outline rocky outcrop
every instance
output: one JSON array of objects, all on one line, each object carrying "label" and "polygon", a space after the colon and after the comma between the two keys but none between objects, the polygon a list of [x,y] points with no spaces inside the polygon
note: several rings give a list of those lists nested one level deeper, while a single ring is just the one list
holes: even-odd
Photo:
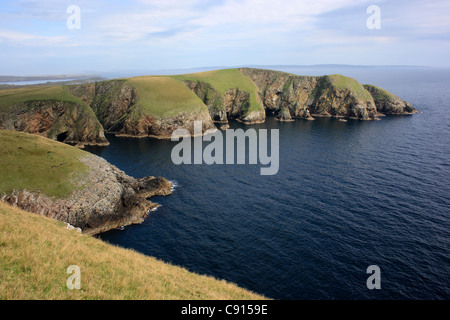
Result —
[{"label": "rocky outcrop", "polygon": [[156,203],[151,202],[147,199],[154,196],[164,196],[172,194],[172,184],[167,180],[163,178],[147,177],[139,179],[132,178],[105,160],[94,155],[87,154],[84,158],[79,159],[90,169],[86,176],[73,176],[73,183],[82,187],[67,198],[58,199],[25,190],[17,190],[7,195],[3,195],[1,199],[22,209],[68,223],[76,227],[81,228],[84,233],[95,234],[119,227],[131,224],[141,223],[151,210],[157,207]]},{"label": "rocky outcrop", "polygon": [[241,72],[252,80],[258,88],[260,96],[267,114],[275,115],[280,121],[290,121],[295,118],[301,118],[313,121],[315,117],[326,117],[345,118],[365,120],[377,120],[381,114],[409,114],[418,112],[410,104],[382,89],[368,85],[363,86],[354,79],[338,75],[314,77],[310,76],[299,76],[283,72],[261,69],[241,68]]},{"label": "rocky outcrop", "polygon": [[158,118],[150,115],[139,116],[135,117],[131,116],[125,120],[122,128],[116,132],[117,136],[146,137],[149,137],[161,139],[170,139],[174,131],[181,128],[189,131],[191,135],[194,135],[194,121],[202,121],[202,133],[205,133],[209,129],[213,130],[216,129],[207,110],[204,111],[196,112],[184,112],[162,118]]},{"label": "rocky outcrop", "polygon": [[251,110],[250,96],[250,92],[243,91],[237,88],[235,88],[226,91],[223,97],[223,106],[226,111],[227,115],[229,119],[234,120],[248,124],[262,123],[265,119],[265,114],[264,110]]},{"label": "rocky outcrop", "polygon": [[260,96],[267,114],[277,116],[279,120],[289,121],[295,118],[310,118],[310,114],[307,103],[309,97],[317,84],[317,77],[298,76],[282,72],[260,69],[252,69],[244,68],[240,71],[252,80],[258,88]]},{"label": "rocky outcrop", "polygon": [[222,95],[208,83],[201,81],[196,81],[184,80],[185,85],[190,89],[208,106],[208,110],[211,118],[215,123],[223,124],[227,124],[230,120],[234,120],[248,124],[261,123],[265,121],[265,114],[264,110],[256,110],[252,111],[250,105],[250,93],[238,88],[232,88],[228,90]]},{"label": "rocky outcrop", "polygon": [[367,90],[355,80],[339,75],[325,76],[319,78],[316,86],[308,99],[307,106],[310,111],[312,116],[321,117],[326,117],[347,118],[365,120],[373,120],[377,119],[377,110],[373,99]]},{"label": "rocky outcrop", "polygon": [[92,96],[84,92],[91,92],[90,86],[86,85],[74,86],[71,91],[76,96],[87,101],[91,101],[90,106],[107,132],[114,133],[118,136],[141,137],[154,137],[163,139],[167,139],[171,138],[172,132],[177,129],[181,128],[186,129],[194,135],[194,121],[202,121],[203,125],[203,132],[209,129],[216,129],[207,110],[201,110],[197,112],[179,112],[175,114],[162,117],[158,117],[148,112],[143,112],[139,105],[138,94],[135,88],[127,83],[126,80],[112,80],[98,83],[95,84],[95,94]]},{"label": "rocky outcrop", "polygon": [[0,128],[10,130],[15,130],[39,135],[63,142],[76,145],[80,147],[87,145],[107,145],[108,141],[105,137],[103,128],[90,108],[82,102],[78,103],[69,101],[63,101],[44,100],[40,101],[30,101],[12,105],[7,108],[0,111]]},{"label": "rocky outcrop", "polygon": [[364,88],[370,93],[374,100],[378,113],[389,115],[404,115],[413,114],[418,112],[410,103],[401,99],[395,95],[385,90],[375,86],[371,85],[364,85]]},{"label": "rocky outcrop", "polygon": [[227,112],[223,102],[223,99],[219,92],[212,87],[212,85],[202,81],[194,81],[184,80],[185,85],[197,95],[203,102],[207,107],[212,120],[216,123],[228,123]]}]

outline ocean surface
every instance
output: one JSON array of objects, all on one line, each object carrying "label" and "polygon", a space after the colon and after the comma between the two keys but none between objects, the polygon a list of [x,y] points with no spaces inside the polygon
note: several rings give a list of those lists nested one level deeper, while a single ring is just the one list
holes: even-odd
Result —
[{"label": "ocean surface", "polygon": [[[293,73],[314,75],[340,73],[386,89],[411,102],[422,113],[412,116],[386,117],[379,121],[349,121],[345,123],[330,119],[281,123],[269,118],[265,124],[250,126],[232,122],[231,128],[279,129],[280,169],[275,176],[260,176],[261,165],[173,165],[170,153],[176,142],[147,139],[117,138],[109,135],[110,146],[87,148],[134,177],[162,176],[177,183],[172,196],[151,199],[163,205],[141,224],[111,231],[100,236],[103,240],[150,255],[201,274],[211,275],[275,299],[450,299],[450,69],[424,68],[354,68],[322,67],[318,68],[279,68]],[[381,271],[381,290],[369,290],[365,284],[369,275],[365,272],[370,265],[378,265]]]}]

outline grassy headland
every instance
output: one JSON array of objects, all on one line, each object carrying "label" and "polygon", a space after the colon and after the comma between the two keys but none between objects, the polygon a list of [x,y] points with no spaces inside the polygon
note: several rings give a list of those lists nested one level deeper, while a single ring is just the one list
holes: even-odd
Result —
[{"label": "grassy headland", "polygon": [[61,198],[66,196],[73,192],[77,187],[70,182],[72,177],[76,175],[80,176],[87,172],[87,167],[78,159],[87,153],[77,148],[39,136],[14,131],[0,130],[0,194],[9,193],[16,189],[42,193],[48,196]]}]

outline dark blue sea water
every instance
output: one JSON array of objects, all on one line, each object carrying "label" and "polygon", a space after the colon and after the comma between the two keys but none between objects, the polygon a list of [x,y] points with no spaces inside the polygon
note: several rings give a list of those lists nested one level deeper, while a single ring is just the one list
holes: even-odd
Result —
[{"label": "dark blue sea water", "polygon": [[[178,183],[172,196],[153,198],[162,206],[141,224],[102,234],[101,238],[109,242],[141,252],[201,274],[212,275],[275,299],[450,299],[450,70],[426,68],[348,68],[344,70],[287,70],[301,74],[343,73],[362,82],[378,85],[409,101],[423,113],[412,116],[387,117],[379,121],[349,121],[345,123],[330,119],[281,123],[269,118],[265,124],[250,127],[280,130],[280,170],[276,176],[260,176],[260,165],[172,165],[170,154],[175,142],[157,140],[107,137],[112,144],[106,148],[88,148],[136,178],[149,175],[163,176]],[[368,265],[378,265],[381,270],[381,290],[369,290],[366,286]],[[232,128],[250,128],[234,122]]]}]

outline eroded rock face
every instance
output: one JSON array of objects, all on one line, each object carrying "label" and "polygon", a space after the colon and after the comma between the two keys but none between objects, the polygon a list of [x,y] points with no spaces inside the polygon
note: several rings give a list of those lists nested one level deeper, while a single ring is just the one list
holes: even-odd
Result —
[{"label": "eroded rock face", "polygon": [[260,69],[252,69],[244,68],[240,71],[252,80],[257,86],[267,114],[272,115],[276,115],[278,120],[289,121],[294,118],[310,118],[310,114],[307,103],[309,97],[317,85],[317,78],[308,76],[297,76],[282,72]]},{"label": "eroded rock face", "polygon": [[[137,99],[137,94],[135,89],[123,80],[115,80],[96,83],[95,95],[91,103],[92,108],[101,123],[107,132],[114,133],[119,136],[142,137],[154,137],[164,139],[170,138],[174,130],[182,128],[188,130],[192,135],[194,132],[194,121],[202,121],[203,125],[203,133],[209,129],[215,129],[214,124],[207,110],[202,110],[198,112],[183,112],[162,118],[158,118],[148,114],[140,114],[136,107]],[[81,99],[80,95],[84,90],[82,89],[73,89],[72,92],[76,92]]]},{"label": "eroded rock face", "polygon": [[208,110],[211,118],[215,123],[226,124],[231,120],[234,120],[249,124],[260,123],[264,122],[265,118],[265,114],[264,110],[253,111],[249,111],[250,107],[250,93],[236,88],[229,89],[221,96],[219,92],[214,89],[210,84],[200,81],[193,81],[185,80],[184,83],[190,89],[208,106]]},{"label": "eroded rock face", "polygon": [[377,119],[377,110],[372,97],[356,80],[350,79],[351,83],[355,87],[339,87],[333,84],[333,79],[329,76],[319,77],[315,90],[311,94],[307,102],[308,108],[311,112],[312,116],[321,117],[325,117],[348,118],[364,120],[372,120]]},{"label": "eroded rock face", "polygon": [[73,95],[79,98],[83,101],[89,105],[91,105],[95,97],[96,91],[96,83],[85,83],[87,84],[75,85],[71,85],[66,87]]},{"label": "eroded rock face", "polygon": [[117,80],[113,81],[109,81],[98,83],[96,85],[95,95],[91,103],[91,107],[107,132],[115,132],[120,131],[123,127],[123,123],[122,119],[126,118],[131,112],[131,107],[135,105],[137,98],[135,89],[129,85],[125,84],[125,80]]},{"label": "eroded rock face", "polygon": [[108,143],[105,137],[103,128],[88,106],[79,104],[72,102],[50,101],[30,101],[25,103],[10,106],[6,111],[0,114],[0,128],[8,130],[15,130],[39,135],[63,142],[80,146],[87,145],[107,145]]},{"label": "eroded rock face", "polygon": [[282,72],[260,69],[242,68],[241,72],[252,80],[257,86],[267,114],[275,115],[280,121],[290,121],[294,118],[301,118],[314,121],[314,117],[324,117],[347,118],[365,120],[376,120],[380,114],[408,114],[418,112],[408,103],[382,89],[367,85],[363,86],[353,79],[337,75],[316,77],[310,76],[298,76]]},{"label": "eroded rock face", "polygon": [[167,180],[163,178],[148,177],[136,179],[129,176],[103,159],[94,155],[88,155],[80,160],[90,168],[89,173],[85,176],[73,177],[73,183],[85,187],[81,190],[77,191],[66,199],[56,199],[24,190],[16,191],[9,195],[3,195],[2,200],[28,211],[68,223],[83,230],[86,234],[95,234],[119,227],[131,224],[141,223],[148,214],[150,210],[159,206],[146,199],[155,196],[164,196],[172,194],[172,184]]},{"label": "eroded rock face", "polygon": [[214,89],[211,85],[205,82],[199,81],[194,81],[184,80],[184,84],[198,96],[208,108],[209,113],[212,120],[216,123],[228,123],[227,112],[226,108],[223,103],[223,100],[219,92]]},{"label": "eroded rock face", "polygon": [[372,85],[364,85],[365,89],[369,91],[373,98],[377,109],[377,112],[388,115],[401,115],[419,113],[409,102],[401,100],[400,98],[393,94],[385,90]]}]

